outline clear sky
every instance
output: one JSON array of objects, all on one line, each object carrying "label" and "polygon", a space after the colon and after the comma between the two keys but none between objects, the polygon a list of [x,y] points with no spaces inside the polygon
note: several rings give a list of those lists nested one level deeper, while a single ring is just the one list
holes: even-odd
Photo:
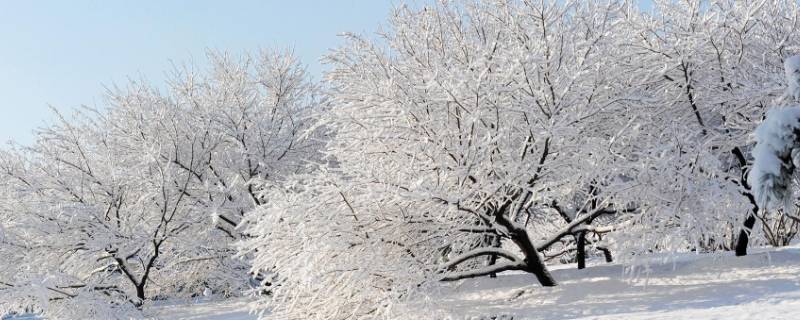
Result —
[{"label": "clear sky", "polygon": [[[163,83],[166,72],[172,68],[172,63],[192,63],[203,68],[207,49],[225,50],[233,53],[252,52],[260,48],[291,47],[315,75],[321,74],[322,67],[317,58],[341,43],[336,34],[343,32],[371,33],[384,21],[396,0],[170,0],[166,1],[146,0],[136,1],[64,0],[36,1],[0,1],[0,146],[10,139],[25,144],[33,141],[32,131],[55,119],[48,105],[66,112],[81,105],[99,106],[103,104],[104,85],[125,84],[128,78],[145,79],[156,86]],[[649,7],[649,0],[644,0],[643,8]]]},{"label": "clear sky", "polygon": [[341,42],[336,34],[347,31],[362,33],[372,32],[384,21],[395,1],[389,0],[262,0],[198,1],[182,0],[160,1],[111,1],[71,0],[67,1],[0,1],[0,145],[12,139],[25,145],[33,140],[31,132],[54,118],[47,105],[66,111],[81,105],[102,105],[103,85],[125,84],[128,78],[145,79],[154,84],[161,84],[173,61],[177,63],[191,62],[203,67],[207,47],[237,53],[271,47],[292,47],[313,74],[320,74],[321,66],[317,59]]}]

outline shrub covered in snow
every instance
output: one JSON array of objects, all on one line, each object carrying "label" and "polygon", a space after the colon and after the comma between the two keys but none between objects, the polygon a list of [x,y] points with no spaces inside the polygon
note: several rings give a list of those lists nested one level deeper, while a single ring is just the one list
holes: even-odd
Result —
[{"label": "shrub covered in snow", "polygon": [[788,211],[792,206],[794,200],[792,186],[794,179],[795,170],[800,164],[800,106],[772,110],[768,112],[765,120],[757,129],[755,133],[757,144],[753,151],[754,162],[749,174],[752,182],[754,192],[760,206],[766,210],[770,205],[777,206]]}]

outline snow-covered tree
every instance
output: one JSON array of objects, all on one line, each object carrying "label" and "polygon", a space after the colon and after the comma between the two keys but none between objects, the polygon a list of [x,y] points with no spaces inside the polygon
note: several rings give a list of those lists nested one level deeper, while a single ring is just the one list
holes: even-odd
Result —
[{"label": "snow-covered tree", "polygon": [[762,212],[779,211],[779,219],[784,217],[791,220],[791,224],[786,231],[773,228],[765,230],[765,235],[771,244],[786,245],[791,237],[786,237],[784,233],[796,234],[798,221],[795,191],[793,187],[796,180],[796,169],[800,161],[800,106],[796,105],[800,97],[800,55],[787,58],[784,65],[787,88],[784,98],[788,105],[781,108],[772,109],[764,120],[755,131],[757,145],[753,150],[753,166],[749,173],[749,178],[753,185],[753,194]]},{"label": "snow-covered tree", "polygon": [[[756,2],[712,1],[654,1],[653,11],[643,13],[634,5],[618,2],[444,2],[414,10],[403,7],[393,13],[389,29],[379,34],[380,41],[347,34],[348,44],[327,57],[334,69],[328,75],[333,109],[320,120],[334,136],[326,150],[329,162],[314,174],[296,177],[292,189],[270,188],[264,197],[272,200],[248,216],[246,231],[257,236],[242,245],[245,252],[254,252],[256,269],[272,274],[271,283],[281,283],[261,307],[287,317],[374,317],[433,280],[455,280],[517,269],[530,272],[544,285],[555,285],[544,260],[560,258],[584,265],[588,247],[598,249],[610,260],[615,249],[634,254],[656,251],[729,250],[745,245],[756,217],[764,220],[764,233],[783,220],[760,214],[748,174],[753,126],[786,85],[780,74],[785,57],[797,47],[797,5],[794,1],[772,0]],[[379,283],[369,289],[357,283]]]},{"label": "snow-covered tree", "polygon": [[[750,134],[769,106],[781,95],[784,82],[781,76],[783,60],[798,47],[798,10],[796,1],[772,0],[752,2],[720,1],[654,1],[652,11],[631,13],[626,20],[631,37],[629,44],[630,63],[622,64],[620,70],[638,79],[636,86],[648,102],[640,106],[638,124],[646,129],[631,138],[640,149],[639,158],[643,166],[651,168],[646,188],[642,188],[642,202],[654,208],[642,217],[642,232],[630,238],[630,242],[642,244],[642,250],[651,250],[655,244],[661,248],[672,247],[677,250],[708,250],[746,248],[750,228],[754,225],[758,208],[746,174],[751,162],[749,155],[752,144]],[[743,222],[746,230],[737,235]]]},{"label": "snow-covered tree", "polygon": [[402,7],[393,12],[390,30],[379,34],[384,41],[373,41],[354,35],[346,35],[348,43],[327,57],[334,69],[326,76],[331,89],[331,110],[319,119],[333,136],[325,151],[331,162],[313,174],[298,176],[291,188],[268,188],[264,197],[268,202],[248,216],[245,232],[255,236],[243,243],[243,249],[255,256],[254,269],[272,274],[273,296],[265,299],[262,308],[281,318],[372,318],[386,315],[394,304],[435,280],[451,281],[515,270],[529,272],[544,286],[556,285],[545,264],[543,254],[564,240],[581,234],[583,241],[615,229],[638,210],[625,199],[635,182],[626,175],[635,163],[616,154],[618,138],[636,118],[630,111],[637,98],[628,92],[630,80],[608,69],[616,63],[621,20],[628,7],[623,4],[574,2],[552,3],[482,2],[443,2],[416,10]]},{"label": "snow-covered tree", "polygon": [[[29,309],[56,317],[128,317],[146,300],[209,293],[237,294],[255,277],[263,285],[253,291],[264,294],[256,307],[278,318],[368,319],[393,316],[393,305],[413,298],[431,284],[514,271],[528,272],[543,286],[557,285],[546,264],[573,261],[582,269],[591,256],[628,259],[652,251],[746,250],[749,241],[784,246],[798,231],[797,205],[791,186],[800,157],[799,139],[800,63],[789,55],[800,50],[797,1],[656,0],[648,13],[629,1],[440,1],[419,7],[400,6],[392,12],[388,28],[373,37],[345,34],[345,44],[328,55],[325,91],[313,84],[291,54],[266,52],[254,58],[213,54],[207,73],[178,67],[163,91],[139,82],[110,90],[107,107],[86,108],[39,132],[36,144],[4,151],[0,157],[0,256],[0,311]],[[757,133],[755,149],[751,132],[773,106]]]},{"label": "snow-covered tree", "polygon": [[[2,186],[7,196],[2,206],[2,246],[15,259],[3,260],[0,275],[0,308],[33,308],[49,317],[60,317],[63,311],[90,301],[122,308],[156,298],[199,295],[207,287],[226,295],[240,294],[248,285],[249,265],[234,256],[233,242],[243,237],[236,228],[244,213],[262,202],[256,193],[254,182],[280,180],[304,167],[302,163],[314,158],[314,143],[299,136],[308,124],[306,116],[317,102],[317,87],[311,83],[297,60],[290,53],[264,52],[256,57],[233,58],[223,54],[209,54],[212,68],[204,74],[185,68],[176,70],[164,94],[146,84],[134,83],[123,89],[110,90],[106,108],[84,110],[38,132],[36,144],[4,154]],[[84,317],[105,318],[90,311]]]},{"label": "snow-covered tree", "polygon": [[798,134],[800,134],[800,109],[796,106],[769,111],[765,120],[756,130],[756,136],[757,144],[753,151],[754,165],[750,173],[750,178],[753,183],[754,193],[760,207],[766,210],[776,206],[784,210],[791,210],[794,200],[792,186],[796,167],[796,163],[800,163],[800,145],[798,145]]}]

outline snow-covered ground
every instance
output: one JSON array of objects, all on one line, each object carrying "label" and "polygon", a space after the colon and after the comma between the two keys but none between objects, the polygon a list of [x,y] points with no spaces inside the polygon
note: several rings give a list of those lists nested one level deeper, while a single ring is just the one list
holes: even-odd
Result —
[{"label": "snow-covered ground", "polygon": [[150,308],[148,311],[155,319],[160,319],[169,320],[173,319],[200,320],[251,320],[259,318],[254,314],[250,313],[248,306],[249,300],[245,299],[230,299],[232,300],[210,301],[197,301],[190,303],[172,303]]},{"label": "snow-covered ground", "polygon": [[[583,270],[577,270],[574,265],[559,266],[552,273],[560,282],[558,287],[544,288],[534,284],[535,278],[526,274],[501,274],[497,279],[485,278],[468,280],[458,284],[443,284],[432,291],[424,300],[406,304],[400,308],[404,319],[446,319],[459,320],[498,319],[506,320],[537,319],[800,319],[800,246],[771,250],[756,250],[746,257],[734,257],[733,253],[693,254],[653,257],[633,270],[618,264],[608,264],[598,261]],[[248,312],[246,298],[226,301],[211,301],[163,305],[151,308],[150,313],[157,319],[249,320],[258,318]]]},{"label": "snow-covered ground", "polygon": [[579,271],[572,266],[565,266],[552,272],[560,282],[559,286],[551,288],[539,287],[532,276],[521,274],[500,275],[497,279],[483,278],[465,282],[459,285],[443,286],[423,302],[410,305],[411,318],[428,319],[757,319],[800,319],[800,248],[793,247],[777,250],[758,250],[745,257],[734,257],[732,253],[724,253],[651,258],[648,264],[632,271],[617,264],[605,264],[601,262]]}]

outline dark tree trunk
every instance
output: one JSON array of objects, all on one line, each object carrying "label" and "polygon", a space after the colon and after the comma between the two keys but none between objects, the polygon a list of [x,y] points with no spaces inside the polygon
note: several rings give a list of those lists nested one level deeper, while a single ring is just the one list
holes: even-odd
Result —
[{"label": "dark tree trunk", "polygon": [[[547,268],[542,257],[534,244],[531,240],[525,228],[509,220],[506,214],[511,206],[513,200],[508,200],[499,208],[494,212],[495,222],[510,231],[510,237],[520,250],[524,256],[524,261],[525,265],[522,269],[535,275],[540,284],[547,287],[554,286],[557,284],[555,280],[550,273]],[[546,141],[546,147],[548,142]]]},{"label": "dark tree trunk", "polygon": [[[749,234],[753,227],[756,221],[755,213],[749,215],[745,221],[738,237],[736,246],[735,251],[735,256],[743,256],[747,255],[747,251],[749,240]],[[754,211],[758,209],[754,209]]]},{"label": "dark tree trunk", "polygon": [[556,286],[556,282],[548,270],[541,256],[528,236],[526,230],[514,230],[512,240],[518,245],[525,257],[524,261],[526,265],[525,271],[529,272],[535,275],[540,284],[545,287]]},{"label": "dark tree trunk", "polygon": [[734,147],[731,151],[737,159],[738,159],[741,173],[741,183],[745,190],[741,193],[749,200],[752,206],[751,212],[749,212],[738,237],[735,249],[735,256],[743,256],[747,255],[747,249],[749,241],[749,235],[755,224],[756,220],[756,215],[758,212],[759,208],[754,196],[751,191],[751,186],[747,178],[746,170],[747,162],[743,153],[739,147]]},{"label": "dark tree trunk", "polygon": [[545,287],[552,287],[558,285],[544,264],[539,258],[538,261],[531,261],[526,258],[526,263],[528,264],[528,268],[526,271],[530,272],[534,274],[541,285]]},{"label": "dark tree trunk", "polygon": [[586,253],[585,247],[586,243],[586,232],[580,232],[576,235],[576,239],[577,253],[576,252],[577,268],[579,269],[585,269]]},{"label": "dark tree trunk", "polygon": [[141,307],[144,302],[145,298],[145,285],[144,281],[143,283],[139,285],[135,285],[136,291],[136,296],[138,299],[135,304],[137,307]]},{"label": "dark tree trunk", "polygon": [[604,253],[605,260],[608,264],[609,263],[613,262],[613,258],[611,253],[609,249],[605,248],[599,248],[597,249]]}]

